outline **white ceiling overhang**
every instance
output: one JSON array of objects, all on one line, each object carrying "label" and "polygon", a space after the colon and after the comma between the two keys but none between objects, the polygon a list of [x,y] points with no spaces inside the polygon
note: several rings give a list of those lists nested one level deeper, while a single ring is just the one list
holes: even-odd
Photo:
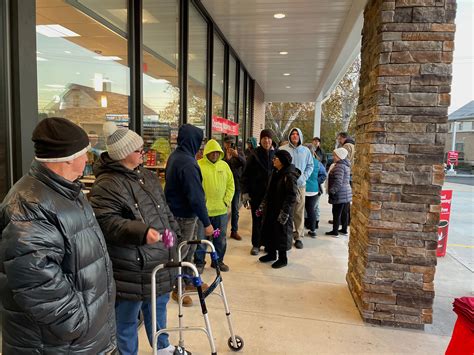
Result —
[{"label": "white ceiling overhang", "polygon": [[[325,99],[360,51],[360,43],[363,20],[363,10],[367,0],[225,0],[201,0],[204,6],[236,52],[251,75],[258,82],[265,94],[265,101],[290,101],[305,102]],[[287,16],[282,19],[275,19],[273,15],[277,13],[283,13]],[[280,52],[289,52],[282,56]],[[291,73],[285,77],[283,73]]]}]

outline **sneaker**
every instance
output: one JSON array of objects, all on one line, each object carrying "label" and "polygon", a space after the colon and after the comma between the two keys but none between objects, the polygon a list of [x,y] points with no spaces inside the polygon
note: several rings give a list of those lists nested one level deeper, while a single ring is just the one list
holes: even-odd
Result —
[{"label": "sneaker", "polygon": [[[219,268],[221,272],[228,272],[230,269],[227,265],[222,262],[219,262]],[[211,265],[212,268],[216,268],[216,266],[214,263],[212,264]]]},{"label": "sneaker", "polygon": [[172,345],[171,345],[164,349],[159,349],[157,353],[159,355],[192,355],[192,353],[188,351],[181,347],[176,347]]},{"label": "sneaker", "polygon": [[296,249],[303,249],[303,244],[301,240],[299,239],[297,239],[294,243]]},{"label": "sneaker", "polygon": [[251,251],[250,252],[251,255],[255,255],[254,256],[259,254],[260,248],[256,247],[252,247]]},{"label": "sneaker", "polygon": [[[185,287],[185,291],[196,292],[197,292],[197,288],[193,285],[188,285]],[[208,284],[203,282],[201,286],[203,291],[205,291],[209,288]]]},{"label": "sneaker", "polygon": [[267,254],[259,258],[259,261],[263,263],[272,261],[276,260],[276,255]]},{"label": "sneaker", "polygon": [[242,240],[242,237],[237,233],[239,232],[231,232],[230,238],[234,239],[238,241]]},{"label": "sneaker", "polygon": [[325,235],[329,236],[338,237],[338,232],[332,231],[328,232],[326,232]]},{"label": "sneaker", "polygon": [[272,264],[272,268],[277,269],[287,266],[288,263],[287,260],[278,259],[277,261]]},{"label": "sneaker", "polygon": [[317,235],[316,231],[309,231],[308,234],[310,237],[315,238]]},{"label": "sneaker", "polygon": [[337,233],[344,235],[348,235],[348,232],[347,231],[343,231],[342,229],[337,231],[339,232]]},{"label": "sneaker", "polygon": [[[182,305],[185,307],[191,307],[193,304],[192,298],[190,296],[186,296],[183,298]],[[175,290],[173,290],[172,293],[172,299],[178,302],[178,292]]]}]

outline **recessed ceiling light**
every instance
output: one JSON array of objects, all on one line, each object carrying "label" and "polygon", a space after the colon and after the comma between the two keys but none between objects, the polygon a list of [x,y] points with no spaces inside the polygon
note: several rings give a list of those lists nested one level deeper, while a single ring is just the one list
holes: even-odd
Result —
[{"label": "recessed ceiling light", "polygon": [[292,74],[288,73],[283,73],[283,76],[289,76]]},{"label": "recessed ceiling light", "polygon": [[287,89],[290,89],[292,87],[290,86],[286,86]]},{"label": "recessed ceiling light", "polygon": [[122,60],[122,58],[115,56],[96,56],[93,58],[98,60],[105,61],[109,61]]},{"label": "recessed ceiling light", "polygon": [[274,18],[277,19],[282,19],[286,17],[286,14],[282,13],[276,13],[275,15],[274,13]]},{"label": "recessed ceiling light", "polygon": [[46,36],[49,37],[76,37],[80,36],[80,35],[58,24],[55,24],[51,25],[37,25],[36,28],[36,32]]},{"label": "recessed ceiling light", "polygon": [[278,53],[281,55],[286,55],[289,53],[286,51],[282,51]]},{"label": "recessed ceiling light", "polygon": [[47,59],[40,57],[37,56],[37,61],[47,61]]}]

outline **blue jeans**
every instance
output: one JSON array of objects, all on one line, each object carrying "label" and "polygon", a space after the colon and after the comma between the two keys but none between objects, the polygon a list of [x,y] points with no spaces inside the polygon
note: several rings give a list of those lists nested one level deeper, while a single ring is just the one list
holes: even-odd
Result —
[{"label": "blue jeans", "polygon": [[232,200],[231,207],[231,232],[237,232],[238,230],[239,215],[240,199],[240,190],[237,186]]},{"label": "blue jeans", "polygon": [[[226,238],[226,234],[228,219],[227,214],[226,214],[209,218],[214,229],[219,228],[221,232],[218,238],[210,237],[218,255],[218,261],[223,262],[227,244]],[[205,261],[205,254],[203,251],[206,247],[200,245],[197,250],[195,254],[194,260],[196,265],[203,265]],[[204,239],[204,232],[202,229],[202,234],[198,236],[200,240]]]},{"label": "blue jeans", "polygon": [[[139,311],[142,310],[147,336],[151,347],[153,336],[152,332],[151,313],[151,301],[135,301],[121,300],[116,302],[115,306],[117,333],[117,343],[118,349],[121,355],[134,355],[138,354],[138,329]],[[156,309],[157,319],[157,330],[165,328],[167,321],[167,304],[170,297],[169,293],[157,297]],[[168,334],[164,333],[158,337],[158,349],[162,349],[169,346]]]},{"label": "blue jeans", "polygon": [[[180,228],[181,234],[181,238],[180,242],[185,241],[190,241],[196,239],[196,235],[197,223],[198,219],[195,217],[190,218],[186,218],[176,217],[176,221],[178,222]],[[196,245],[192,245],[183,247],[182,252],[182,261],[192,262],[192,258],[196,249]],[[185,267],[183,270],[183,274],[189,275],[191,277],[193,276],[193,272],[189,268]],[[190,278],[183,278],[183,282],[185,285],[189,285],[192,283]]]}]

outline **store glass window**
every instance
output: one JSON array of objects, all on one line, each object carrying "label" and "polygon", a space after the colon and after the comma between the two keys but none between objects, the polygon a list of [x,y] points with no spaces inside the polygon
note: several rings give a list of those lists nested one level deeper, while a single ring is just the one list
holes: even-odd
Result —
[{"label": "store glass window", "polygon": [[229,67],[228,90],[228,108],[227,119],[235,122],[236,106],[236,76],[237,64],[236,60],[234,56],[230,55],[229,58]]},{"label": "store glass window", "polygon": [[246,98],[247,102],[246,109],[246,122],[245,127],[246,133],[245,138],[246,140],[252,136],[251,117],[251,104],[250,83],[250,79],[247,75],[247,79],[246,84],[247,89],[246,94],[247,92]]},{"label": "store glass window", "polygon": [[245,121],[245,116],[244,105],[245,95],[244,97],[245,91],[245,75],[243,70],[241,67],[240,71],[239,80],[240,81],[239,88],[239,113],[238,117],[239,129],[239,139],[242,140],[244,135]]},{"label": "store glass window", "polygon": [[224,44],[217,34],[214,34],[213,64],[213,93],[212,97],[213,111],[213,115],[223,117],[223,108],[224,100],[223,102],[224,88],[224,70],[225,48]]},{"label": "store glass window", "polygon": [[6,110],[7,93],[6,92],[6,77],[7,73],[6,64],[7,55],[6,50],[6,18],[7,14],[6,3],[2,1],[0,4],[0,201],[2,201],[6,195],[9,187],[9,180],[8,175],[9,171],[8,166],[8,137],[7,122],[8,116]]},{"label": "store glass window", "polygon": [[[84,175],[92,174],[92,163],[105,148],[105,138],[102,131],[103,124],[108,121],[115,121],[118,125],[127,127],[129,123],[129,71],[127,53],[127,41],[122,30],[127,28],[127,0],[109,0],[105,2],[94,1],[36,0],[36,11],[37,57],[39,119],[55,116],[64,117],[81,126],[89,135],[92,147],[89,153],[89,161]],[[111,24],[111,19],[117,20],[117,13],[122,21],[121,30]]]},{"label": "store glass window", "polygon": [[188,122],[204,130],[206,137],[206,93],[207,71],[207,22],[195,7],[194,5],[190,4],[189,9],[189,37],[188,60],[188,110],[187,114]]},{"label": "store glass window", "polygon": [[171,152],[176,148],[179,123],[180,93],[178,72],[179,34],[179,0],[143,0],[143,7],[143,124],[142,131],[145,147],[148,151],[146,157],[145,166],[152,168],[163,168]]}]

